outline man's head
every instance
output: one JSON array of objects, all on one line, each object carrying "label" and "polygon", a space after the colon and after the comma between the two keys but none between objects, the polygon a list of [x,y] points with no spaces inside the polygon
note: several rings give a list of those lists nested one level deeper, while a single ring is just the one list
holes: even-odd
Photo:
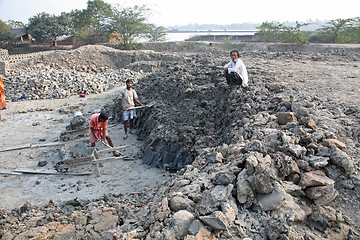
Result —
[{"label": "man's head", "polygon": [[101,122],[106,122],[104,121],[108,120],[108,114],[105,112],[101,112],[99,116],[99,119],[97,119]]},{"label": "man's head", "polygon": [[233,50],[230,52],[230,56],[232,60],[235,60],[239,58],[239,52],[237,50]]},{"label": "man's head", "polygon": [[133,80],[129,79],[125,81],[127,82],[126,83],[127,89],[130,89],[133,83]]}]

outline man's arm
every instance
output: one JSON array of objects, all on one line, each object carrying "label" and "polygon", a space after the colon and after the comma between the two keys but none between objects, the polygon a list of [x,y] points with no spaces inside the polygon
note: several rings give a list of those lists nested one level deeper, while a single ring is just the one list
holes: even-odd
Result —
[{"label": "man's arm", "polygon": [[119,103],[123,111],[126,111],[127,109],[123,107],[122,100],[123,99],[119,98]]},{"label": "man's arm", "polygon": [[228,72],[229,67],[231,62],[227,63],[224,67],[224,74],[227,74]]},{"label": "man's arm", "polygon": [[98,137],[95,130],[93,127],[90,127],[91,130],[96,139],[99,139],[99,135]]},{"label": "man's arm", "polygon": [[145,105],[141,103],[138,99],[134,99],[135,102],[142,106],[143,106]]}]

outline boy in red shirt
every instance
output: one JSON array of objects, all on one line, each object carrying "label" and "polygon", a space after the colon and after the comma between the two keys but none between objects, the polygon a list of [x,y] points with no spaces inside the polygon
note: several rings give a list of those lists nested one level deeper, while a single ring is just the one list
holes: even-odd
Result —
[{"label": "boy in red shirt", "polygon": [[[106,141],[102,139],[106,138],[108,142],[111,147],[115,147],[114,146],[110,137],[106,130],[107,126],[108,114],[104,112],[99,113],[101,114],[94,114],[90,117],[89,126],[89,131],[91,143],[91,147],[95,147],[95,144],[98,139],[101,140]],[[114,151],[113,154],[115,156],[120,156],[120,154],[118,151]]]}]

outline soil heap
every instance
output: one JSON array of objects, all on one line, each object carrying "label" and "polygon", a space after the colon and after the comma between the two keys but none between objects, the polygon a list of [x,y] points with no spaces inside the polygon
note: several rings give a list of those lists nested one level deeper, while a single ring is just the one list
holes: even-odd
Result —
[{"label": "soil heap", "polygon": [[[222,66],[228,61],[227,52],[219,50],[213,45],[203,47],[201,53],[169,54],[146,51],[125,52],[109,48],[96,46],[104,59],[110,59],[102,65],[121,72],[131,71],[125,77],[138,77],[135,86],[143,103],[155,100],[157,104],[140,112],[140,119],[137,123],[139,137],[144,138],[143,161],[148,164],[174,171],[173,177],[163,185],[150,191],[125,195],[110,193],[102,198],[87,202],[77,198],[60,206],[50,202],[45,206],[38,207],[27,203],[18,209],[0,211],[1,239],[49,238],[62,239],[299,239],[356,239],[360,238],[359,227],[360,187],[359,172],[360,108],[358,99],[360,84],[358,45],[355,51],[344,49],[323,52],[293,51],[267,51],[250,49],[248,45],[230,46],[241,50],[241,57],[248,69],[250,78],[248,88],[234,88],[226,85],[222,72]],[[52,71],[64,59],[71,59],[77,50],[62,53],[62,57],[37,62],[45,71]],[[113,112],[113,118],[120,121],[120,114],[114,104],[106,107]],[[35,79],[24,81],[39,88]],[[103,80],[105,89],[114,83]],[[58,74],[50,75],[51,82],[56,81]],[[92,62],[97,70],[102,63],[95,64],[96,55]],[[84,83],[68,80],[67,85]],[[32,89],[25,88],[27,96],[31,96]],[[91,76],[84,88],[89,89]],[[75,68],[76,75],[84,67]],[[59,73],[68,70],[59,66]],[[50,93],[42,96],[59,97]],[[80,94],[76,90],[68,94]],[[54,64],[47,68],[45,63]]]}]

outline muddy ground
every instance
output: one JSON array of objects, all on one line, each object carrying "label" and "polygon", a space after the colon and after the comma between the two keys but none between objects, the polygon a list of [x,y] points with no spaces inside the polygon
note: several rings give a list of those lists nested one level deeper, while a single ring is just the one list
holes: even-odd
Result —
[{"label": "muddy ground", "polygon": [[[58,204],[78,197],[82,199],[95,199],[110,192],[121,194],[143,191],[147,188],[151,188],[164,181],[169,177],[169,172],[142,164],[140,151],[141,143],[137,139],[136,135],[131,134],[127,140],[123,139],[124,131],[121,123],[110,122],[108,131],[113,141],[115,147],[127,146],[120,151],[135,158],[131,161],[122,159],[106,161],[100,169],[101,177],[97,177],[93,174],[84,176],[31,174],[13,175],[2,174],[0,191],[1,197],[0,209],[11,209],[20,207],[27,201],[40,206],[48,203],[51,199]],[[67,131],[66,128],[70,123],[74,113],[80,111],[88,118],[94,112],[98,111],[103,106],[111,103],[118,93],[119,88],[99,95],[90,95],[83,98],[76,96],[66,99],[40,100],[9,102],[6,110],[2,110],[2,119],[0,123],[2,131],[2,141],[1,148],[20,147],[29,143],[34,144],[61,143],[60,134]],[[89,146],[88,131],[85,130],[75,139],[54,147],[26,148],[18,150],[13,150],[0,153],[0,160],[1,170],[27,169],[54,170],[54,164],[62,160],[59,155],[60,147],[82,142]],[[84,173],[94,171],[89,163],[82,165],[71,165],[68,173]],[[96,148],[100,150],[108,148],[99,143]],[[100,157],[111,157],[112,153],[102,153]],[[37,165],[42,161],[46,161],[47,165],[41,167]]]},{"label": "muddy ground", "polygon": [[[17,97],[16,89],[22,89],[29,98],[8,104],[8,109],[3,111],[0,123],[2,143],[1,148],[16,146],[27,143],[62,143],[60,136],[73,117],[74,112],[81,111],[87,120],[93,112],[102,108],[112,112],[109,131],[115,146],[129,145],[122,153],[134,156],[134,161],[114,160],[99,168],[103,176],[33,175],[26,174],[20,175],[2,174],[0,188],[2,199],[0,208],[9,210],[23,206],[25,201],[30,201],[33,207],[22,207],[31,216],[45,214],[46,210],[29,210],[45,204],[51,199],[58,205],[77,197],[85,202],[78,210],[88,217],[88,222],[80,224],[66,213],[62,218],[63,226],[75,225],[77,230],[68,231],[59,239],[65,239],[67,235],[92,239],[106,238],[108,229],[129,238],[152,239],[157,238],[174,239],[180,231],[174,216],[179,212],[170,207],[172,201],[176,196],[193,203],[182,207],[204,222],[208,216],[199,216],[198,205],[213,203],[200,200],[206,198],[204,190],[214,190],[214,176],[218,171],[238,175],[245,165],[244,161],[255,151],[264,154],[285,153],[299,164],[304,162],[302,154],[295,156],[286,152],[285,145],[270,147],[262,137],[269,131],[281,131],[282,138],[307,148],[300,140],[301,135],[312,134],[320,130],[325,132],[326,137],[336,138],[347,146],[341,150],[351,159],[351,170],[347,174],[340,166],[330,163],[321,170],[336,182],[335,187],[339,195],[327,206],[319,206],[304,196],[293,196],[309,219],[289,224],[293,219],[290,212],[282,215],[271,211],[262,211],[256,201],[238,205],[239,210],[225,232],[207,222],[206,233],[221,239],[241,239],[248,237],[255,239],[292,239],[297,235],[307,239],[336,239],[343,235],[347,239],[358,239],[359,184],[359,141],[360,49],[358,45],[289,45],[245,44],[226,46],[178,43],[162,46],[150,44],[146,47],[160,52],[144,51],[122,52],[101,46],[80,48],[69,54],[65,52],[22,64],[23,70],[14,71],[5,81],[12,84],[9,99]],[[129,75],[137,79],[135,85],[143,102],[157,100],[157,105],[151,109],[139,110],[138,135],[132,135],[124,141],[120,113],[116,106],[116,95]],[[59,158],[60,147],[48,147],[0,152],[1,168],[7,170],[23,168],[53,169],[53,165]],[[226,85],[221,68],[228,60],[228,49],[240,49],[242,59],[249,70],[249,89],[233,88]],[[146,197],[153,189],[159,189],[145,210],[146,217],[123,216],[122,204],[119,211],[117,201],[122,201],[116,195],[134,192]],[[94,205],[99,205],[104,213],[108,207],[118,219],[111,228],[98,230],[92,220],[98,219],[92,213]],[[299,121],[286,126],[279,126],[275,119],[276,113],[295,111]],[[29,237],[32,223],[26,223],[26,229],[11,221],[5,224],[9,239],[20,232]],[[37,228],[38,236],[55,236],[49,225],[50,220],[37,221],[37,227],[46,225],[46,234]],[[76,142],[89,143],[87,132],[63,143],[67,145]],[[318,126],[311,128],[302,126],[301,116],[312,117]],[[119,79],[119,87],[107,72],[122,69],[126,69],[125,74],[116,72]],[[88,166],[69,169],[76,173],[92,170]],[[107,76],[101,79],[101,88],[92,88],[99,76]],[[186,191],[174,190],[177,184],[190,186]],[[68,87],[62,81],[63,75],[69,76],[72,80]],[[79,98],[74,88],[88,93],[85,98]],[[197,158],[195,165],[176,172]],[[80,75],[87,81],[80,88],[78,79]],[[45,84],[47,92],[32,93],[31,89],[40,91]],[[46,160],[47,166],[37,167],[38,162]],[[303,167],[302,174],[316,169]],[[211,162],[202,167],[202,161],[207,161],[207,153]],[[316,153],[309,148],[305,154],[310,156]],[[100,198],[105,194],[114,194],[113,198]],[[49,81],[37,83],[39,76]],[[66,60],[73,63],[71,73]],[[27,71],[33,71],[30,77],[24,77]],[[323,212],[326,217],[320,219],[318,212]],[[55,95],[65,99],[52,99]],[[192,239],[187,230],[183,233]],[[144,160],[152,166],[141,164]],[[322,146],[321,141],[312,144]],[[136,215],[143,211],[136,209]],[[98,144],[99,149],[107,148]],[[25,213],[21,209],[14,212]],[[190,188],[195,185],[199,190]],[[219,160],[219,152],[223,153]]]}]

